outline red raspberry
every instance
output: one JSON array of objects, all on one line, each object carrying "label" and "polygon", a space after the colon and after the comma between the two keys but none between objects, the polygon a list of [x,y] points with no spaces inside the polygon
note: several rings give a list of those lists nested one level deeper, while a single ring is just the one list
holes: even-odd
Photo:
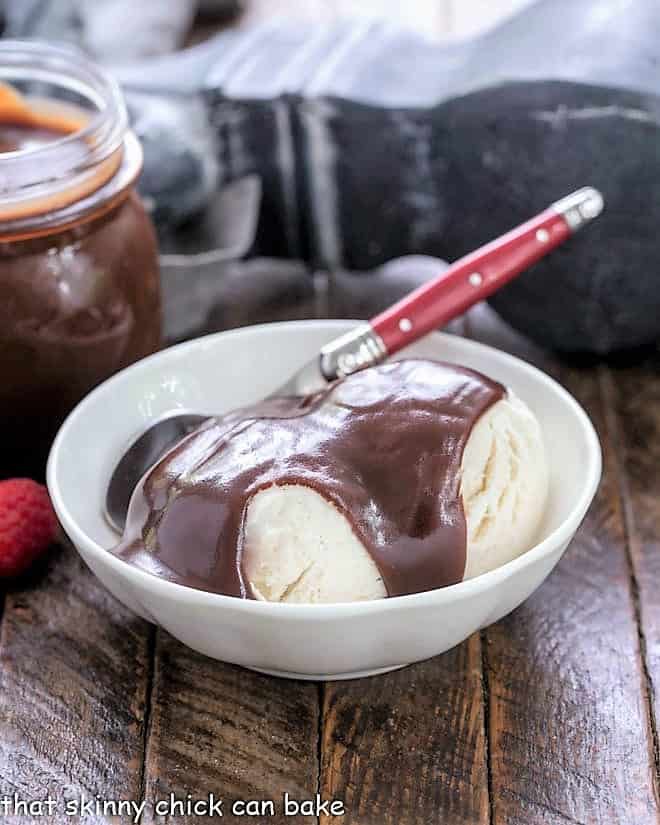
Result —
[{"label": "red raspberry", "polygon": [[30,479],[11,479],[0,482],[0,578],[15,576],[25,571],[37,557],[41,555],[54,540],[57,532],[57,520],[46,488]]}]

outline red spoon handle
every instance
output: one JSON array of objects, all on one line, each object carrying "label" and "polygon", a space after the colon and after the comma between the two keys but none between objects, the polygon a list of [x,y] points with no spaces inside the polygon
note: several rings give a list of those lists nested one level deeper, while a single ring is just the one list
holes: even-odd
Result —
[{"label": "red spoon handle", "polygon": [[464,312],[475,303],[488,297],[569,237],[573,233],[564,216],[551,207],[532,219],[497,239],[460,259],[434,279],[411,293],[371,320],[372,329],[381,337],[389,356],[420,337],[441,326]]},{"label": "red spoon handle", "polygon": [[470,306],[487,297],[556,247],[582,226],[599,215],[603,207],[603,198],[597,190],[585,187],[555,203],[539,215],[501,237],[459,260],[434,278],[373,319],[323,347],[320,354],[321,374],[329,381],[375,364],[467,310]]}]

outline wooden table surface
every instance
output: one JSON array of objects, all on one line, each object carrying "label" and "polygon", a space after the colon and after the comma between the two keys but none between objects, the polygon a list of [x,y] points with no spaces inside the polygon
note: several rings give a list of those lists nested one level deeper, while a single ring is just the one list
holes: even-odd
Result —
[{"label": "wooden table surface", "polygon": [[[537,349],[496,320],[490,311],[477,307],[452,330],[491,343],[541,365],[567,387],[588,410],[600,434],[604,452],[604,477],[595,504],[557,570],[521,608],[446,654],[390,674],[363,680],[321,684],[279,680],[204,658],[127,611],[105,591],[69,546],[60,548],[32,579],[5,593],[0,642],[0,798],[16,793],[21,799],[77,798],[156,801],[173,793],[179,798],[274,799],[280,812],[274,817],[223,816],[224,822],[359,823],[363,825],[487,825],[658,823],[658,740],[655,713],[660,685],[660,400],[659,359],[652,354],[636,366],[570,366]],[[296,798],[322,797],[344,802],[344,816],[283,817],[278,801],[285,792]],[[285,305],[291,283],[277,302],[268,295],[276,317],[300,316],[300,303]],[[157,817],[149,806],[141,822],[203,822],[205,817]],[[61,811],[48,818],[25,817],[10,821],[61,823],[74,821]],[[89,823],[118,821],[92,814],[78,821]],[[317,302],[317,313],[332,314],[332,308]],[[231,307],[220,315],[231,325]]]}]

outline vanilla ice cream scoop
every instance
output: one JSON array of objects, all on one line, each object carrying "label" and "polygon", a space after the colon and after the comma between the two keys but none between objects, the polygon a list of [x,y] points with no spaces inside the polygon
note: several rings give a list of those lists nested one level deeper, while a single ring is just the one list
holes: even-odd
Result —
[{"label": "vanilla ice cream scoop", "polygon": [[272,398],[209,420],[177,444],[142,478],[131,498],[124,537],[113,552],[148,571],[183,585],[231,596],[284,602],[345,602],[406,595],[448,586],[497,567],[532,546],[547,496],[547,467],[540,428],[531,411],[499,382],[466,367],[421,359],[404,359],[359,371],[310,396]]},{"label": "vanilla ice cream scoop", "polygon": [[[271,486],[258,492],[247,507],[243,553],[243,570],[256,598],[269,601],[309,603],[359,601],[387,597],[387,591],[374,561],[343,514],[322,495],[309,487],[289,484]],[[461,490],[467,525],[467,548],[464,580],[497,568],[520,555],[532,546],[544,511],[548,492],[548,467],[542,435],[537,419],[525,403],[510,392],[484,412],[475,424],[465,447],[461,467]]]},{"label": "vanilla ice cream scoop", "polygon": [[494,569],[519,556],[533,545],[545,509],[548,493],[548,465],[540,425],[528,406],[510,392],[483,414],[472,430],[463,454],[461,490],[468,526],[467,558],[464,578],[468,579]]}]

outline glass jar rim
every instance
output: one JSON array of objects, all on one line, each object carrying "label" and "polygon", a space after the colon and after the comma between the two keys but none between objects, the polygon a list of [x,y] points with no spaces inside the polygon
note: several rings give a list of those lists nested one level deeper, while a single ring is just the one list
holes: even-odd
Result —
[{"label": "glass jar rim", "polygon": [[[23,210],[32,203],[44,202],[56,192],[83,186],[86,180],[93,189],[93,172],[103,164],[111,166],[111,159],[116,156],[115,168],[119,165],[122,149],[128,128],[128,117],[122,94],[116,81],[75,47],[54,45],[37,41],[0,40],[0,81],[8,84],[37,81],[76,95],[90,105],[90,115],[78,130],[36,147],[4,153],[0,157],[0,201],[3,213]],[[4,218],[0,214],[0,226]]]}]

